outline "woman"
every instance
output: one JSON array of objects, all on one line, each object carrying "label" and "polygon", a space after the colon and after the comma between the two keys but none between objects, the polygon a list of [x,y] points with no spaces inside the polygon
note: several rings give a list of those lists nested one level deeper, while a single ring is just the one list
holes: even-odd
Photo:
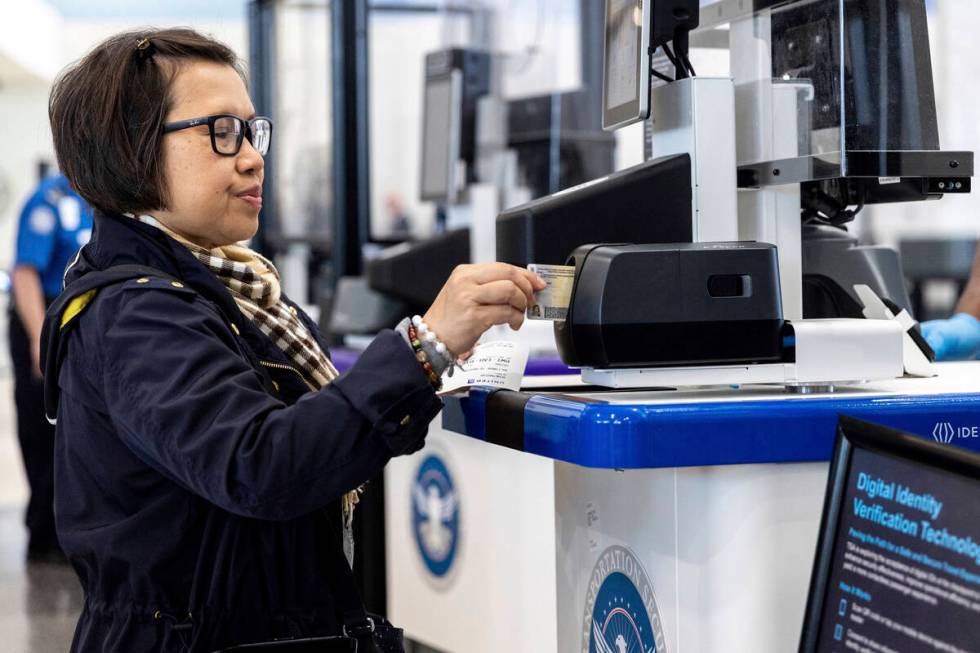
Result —
[{"label": "woman", "polygon": [[276,638],[339,635],[345,625],[361,636],[367,630],[339,539],[348,526],[358,486],[377,473],[392,456],[416,451],[441,405],[435,393],[440,372],[494,323],[520,327],[527,304],[544,283],[527,271],[500,264],[464,266],[454,272],[423,319],[380,334],[348,373],[338,377],[310,319],[281,293],[273,264],[235,243],[254,236],[262,201],[263,157],[271,137],[271,121],[255,116],[236,57],[228,48],[188,29],[121,34],[106,41],[61,76],[51,94],[50,116],[59,165],[80,195],[96,209],[94,236],[66,272],[66,292],[47,315],[45,344],[46,406],[56,418],[56,510],[59,539],[82,582],[86,598],[72,651],[205,651]]}]

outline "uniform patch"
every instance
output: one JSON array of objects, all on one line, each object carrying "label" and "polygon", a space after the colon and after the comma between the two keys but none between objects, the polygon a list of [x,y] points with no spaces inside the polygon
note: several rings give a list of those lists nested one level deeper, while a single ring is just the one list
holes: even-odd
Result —
[{"label": "uniform patch", "polygon": [[63,196],[58,203],[58,211],[62,228],[66,231],[72,232],[78,229],[81,224],[81,206],[79,202],[76,198],[69,196]]},{"label": "uniform patch", "polygon": [[39,206],[30,213],[28,220],[28,225],[31,231],[36,235],[45,236],[49,235],[54,229],[56,225],[56,217],[52,209],[46,206]]}]

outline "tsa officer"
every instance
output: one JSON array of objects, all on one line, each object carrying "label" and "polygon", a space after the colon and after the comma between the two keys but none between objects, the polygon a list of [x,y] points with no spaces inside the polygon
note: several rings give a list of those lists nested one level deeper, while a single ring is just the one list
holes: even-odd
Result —
[{"label": "tsa officer", "polygon": [[980,305],[980,250],[979,248],[972,267],[970,278],[963,293],[958,302],[953,316],[947,319],[924,322],[921,326],[923,336],[936,354],[936,359],[940,361],[963,360],[973,360],[980,356]]},{"label": "tsa officer", "polygon": [[40,335],[46,307],[61,291],[63,274],[70,261],[91,236],[93,221],[92,211],[71,188],[66,178],[59,174],[42,181],[26,203],[20,215],[12,280],[13,289],[9,323],[10,352],[14,370],[14,389],[18,436],[31,494],[24,520],[29,532],[28,561],[57,561],[63,557],[56,537],[53,510],[53,450],[54,428],[44,417],[41,375],[39,363]]}]

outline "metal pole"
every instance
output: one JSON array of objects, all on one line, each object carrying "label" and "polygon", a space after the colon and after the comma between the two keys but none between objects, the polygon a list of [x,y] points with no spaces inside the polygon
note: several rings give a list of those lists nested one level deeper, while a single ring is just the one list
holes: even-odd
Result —
[{"label": "metal pole", "polygon": [[602,113],[602,93],[605,3],[594,0],[579,0],[579,15],[581,50],[580,56],[582,89],[588,96],[586,103],[588,114],[587,124],[597,129],[601,127]]},{"label": "metal pole", "polygon": [[[275,0],[251,0],[248,4],[248,34],[250,91],[257,111],[260,115],[269,115],[275,119],[274,102],[275,82],[274,78],[275,64]],[[274,235],[279,231],[277,193],[275,178],[275,145],[265,157],[265,176],[268,181],[263,187],[264,203],[260,214],[258,230],[252,242],[252,247],[270,259],[275,257]]]},{"label": "metal pole", "polygon": [[[342,276],[359,276],[362,272],[362,246],[370,236],[368,72],[368,0],[331,0],[333,118],[334,228],[333,257],[334,283]],[[384,476],[379,474],[368,483],[362,496],[353,525],[355,542],[354,573],[368,610],[382,615],[386,613],[386,578],[384,500]]]},{"label": "metal pole", "polygon": [[368,43],[367,24],[368,0],[336,0],[331,3],[333,132],[334,212],[333,268],[335,275],[334,281],[342,276],[359,276],[362,270],[361,249],[369,234],[370,222],[368,112]]}]

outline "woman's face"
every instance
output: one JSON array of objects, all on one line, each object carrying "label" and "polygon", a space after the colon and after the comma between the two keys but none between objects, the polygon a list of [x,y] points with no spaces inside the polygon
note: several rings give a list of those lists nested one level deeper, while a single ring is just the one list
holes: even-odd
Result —
[{"label": "woman's face", "polygon": [[[154,217],[176,233],[207,249],[250,239],[257,231],[264,171],[263,159],[245,138],[237,155],[225,156],[215,153],[212,148],[207,124],[168,133],[163,138],[163,165],[168,193],[168,207],[153,213]],[[231,66],[208,62],[191,62],[181,65],[171,87],[173,105],[164,122],[170,122],[219,114],[231,114],[247,120],[256,116],[242,78]]]}]

